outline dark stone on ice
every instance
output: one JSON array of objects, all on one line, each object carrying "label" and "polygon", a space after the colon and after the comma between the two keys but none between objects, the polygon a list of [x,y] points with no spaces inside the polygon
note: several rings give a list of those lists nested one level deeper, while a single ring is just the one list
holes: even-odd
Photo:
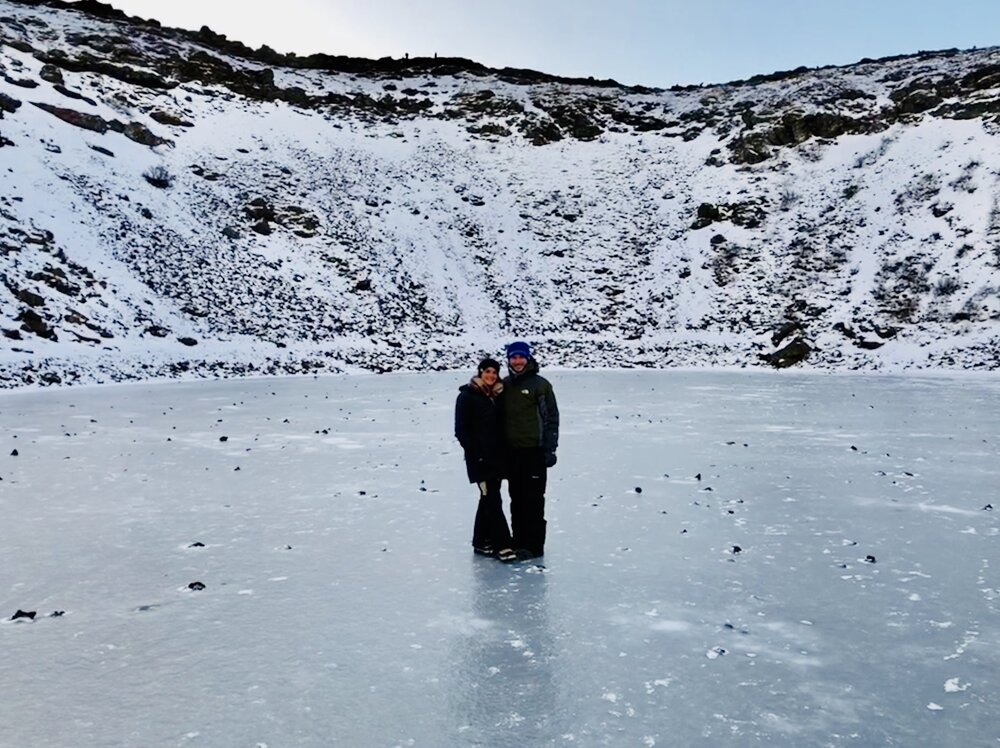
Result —
[{"label": "dark stone on ice", "polygon": [[205,547],[205,544],[199,541],[193,543],[188,546],[190,548],[201,548]]},{"label": "dark stone on ice", "polygon": [[54,611],[48,616],[54,618],[61,617],[65,615],[65,611]]},{"label": "dark stone on ice", "polygon": [[733,545],[732,547],[732,551],[733,555],[741,553],[743,550],[740,545]]},{"label": "dark stone on ice", "polygon": [[876,564],[876,557],[873,555],[869,554],[864,558],[865,562],[874,564],[875,562]]},{"label": "dark stone on ice", "polygon": [[14,615],[9,619],[12,621],[25,618],[30,620],[34,620],[36,616],[36,611],[25,611],[18,609]]},{"label": "dark stone on ice", "polygon": [[634,490],[636,492],[634,493],[641,494],[642,492],[642,488],[638,486],[636,486]]},{"label": "dark stone on ice", "polygon": [[200,591],[205,589],[206,585],[199,581],[189,583],[188,588],[194,591]]},{"label": "dark stone on ice", "polygon": [[186,346],[193,346],[197,345],[197,341],[193,338],[189,337],[180,337],[177,341]]},{"label": "dark stone on ice", "polygon": [[988,504],[983,507],[984,512],[985,511],[991,511],[993,510],[993,506],[992,504]]},{"label": "dark stone on ice", "polygon": [[227,442],[229,438],[228,436],[220,436],[219,441],[222,442]]}]

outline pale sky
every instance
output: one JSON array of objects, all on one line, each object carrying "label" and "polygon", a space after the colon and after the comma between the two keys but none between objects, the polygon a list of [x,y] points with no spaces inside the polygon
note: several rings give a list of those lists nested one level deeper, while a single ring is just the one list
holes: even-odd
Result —
[{"label": "pale sky", "polygon": [[859,60],[929,50],[1000,45],[1000,0],[840,0],[820,3],[807,0],[470,0],[144,0],[106,0],[127,14],[156,19],[168,26],[197,29],[204,25],[255,48],[265,44],[280,52],[340,54],[365,57],[462,56],[492,67],[522,67],[565,76],[613,78],[621,83],[667,87],[674,84],[718,83],[797,67],[848,64]]}]

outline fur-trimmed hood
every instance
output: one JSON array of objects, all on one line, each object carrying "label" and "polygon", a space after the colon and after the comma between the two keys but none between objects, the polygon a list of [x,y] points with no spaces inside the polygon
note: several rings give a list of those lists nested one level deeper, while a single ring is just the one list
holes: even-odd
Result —
[{"label": "fur-trimmed hood", "polygon": [[483,395],[492,399],[499,397],[503,390],[503,384],[502,380],[498,379],[492,388],[488,387],[481,377],[477,375],[472,377],[469,383],[459,388],[461,389],[467,389],[478,392]]}]

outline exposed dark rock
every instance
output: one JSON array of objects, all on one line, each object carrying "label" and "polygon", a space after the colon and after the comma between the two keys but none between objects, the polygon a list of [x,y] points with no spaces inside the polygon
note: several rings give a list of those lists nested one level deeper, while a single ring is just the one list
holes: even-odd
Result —
[{"label": "exposed dark rock", "polygon": [[4,43],[8,46],[26,54],[34,54],[36,50],[32,45],[22,40],[14,39],[7,39]]},{"label": "exposed dark rock", "polygon": [[43,80],[50,83],[62,85],[65,83],[62,72],[57,66],[47,63],[42,66],[39,72],[39,77]]},{"label": "exposed dark rock", "polygon": [[40,84],[36,81],[32,79],[26,79],[12,78],[4,74],[2,76],[5,81],[10,84],[21,88],[30,89],[37,88]]},{"label": "exposed dark rock", "polygon": [[764,361],[775,368],[785,368],[793,366],[805,361],[814,349],[799,336],[786,346],[774,352],[760,355],[760,359]]},{"label": "exposed dark rock", "polygon": [[101,74],[126,83],[156,90],[168,90],[174,88],[179,84],[175,81],[167,80],[157,73],[124,65],[118,65],[96,57],[86,52],[75,58],[65,55],[56,55],[51,52],[36,55],[41,61],[72,72],[91,72]]},{"label": "exposed dark rock", "polygon": [[60,84],[56,84],[53,88],[65,97],[75,100],[79,100],[96,107],[97,102],[90,98],[83,95],[78,92],[71,90]]},{"label": "exposed dark rock", "polygon": [[109,128],[108,122],[102,117],[98,115],[83,113],[70,109],[58,107],[43,103],[37,102],[31,102],[37,107],[74,126],[103,134],[107,132]]},{"label": "exposed dark rock", "polygon": [[496,137],[503,138],[508,137],[513,133],[509,128],[499,124],[493,123],[489,123],[482,125],[471,125],[466,129],[471,134],[483,137]]},{"label": "exposed dark rock", "polygon": [[39,307],[45,305],[45,299],[41,296],[27,289],[21,289],[16,294],[17,298],[24,303],[32,307]]},{"label": "exposed dark rock", "polygon": [[35,611],[26,611],[18,609],[14,615],[12,616],[10,620],[13,621],[21,619],[33,620],[36,618],[37,612]]},{"label": "exposed dark rock", "polygon": [[722,220],[722,215],[720,209],[715,205],[708,203],[701,203],[697,208],[695,221],[692,223],[691,228],[697,230],[708,226],[715,222]]},{"label": "exposed dark rock", "polygon": [[162,338],[167,337],[170,333],[170,329],[157,325],[152,325],[145,328],[145,332],[148,334],[158,338]]},{"label": "exposed dark rock", "polygon": [[[22,102],[1,92],[0,93],[0,112],[15,113],[22,104]],[[2,114],[0,114],[0,118],[2,118]]]},{"label": "exposed dark rock", "polygon": [[25,309],[16,319],[22,323],[22,330],[30,332],[39,337],[54,341],[58,340],[57,336],[53,329],[47,324],[45,320],[32,309]]},{"label": "exposed dark rock", "polygon": [[772,147],[796,146],[813,138],[833,139],[846,134],[868,134],[885,130],[892,123],[876,116],[856,118],[835,112],[785,112],[778,123],[761,132],[755,131],[745,132],[729,143],[733,162],[751,164],[760,163],[773,155]]},{"label": "exposed dark rock", "polygon": [[195,346],[199,343],[197,340],[191,337],[179,337],[177,341],[184,345],[190,347]]},{"label": "exposed dark rock", "polygon": [[275,212],[273,207],[269,201],[262,197],[258,197],[250,201],[250,202],[244,209],[244,214],[253,221],[275,221]]},{"label": "exposed dark rock", "polygon": [[[44,284],[67,296],[77,296],[80,292],[80,287],[70,282],[66,275],[66,271],[61,268],[46,265],[45,270],[32,273],[28,276],[31,280]],[[41,306],[38,304],[32,304],[26,299],[21,299],[23,302],[32,306]]]},{"label": "exposed dark rock", "polygon": [[801,332],[801,327],[799,323],[794,321],[787,321],[778,329],[772,333],[771,340],[773,346],[777,346],[794,333]]},{"label": "exposed dark rock", "polygon": [[660,118],[636,114],[618,109],[612,109],[609,113],[612,120],[617,123],[626,125],[638,132],[647,132],[663,130],[668,127],[668,123]]},{"label": "exposed dark rock", "polygon": [[932,113],[936,116],[959,120],[979,119],[992,115],[1000,114],[1000,97],[996,98],[973,101],[959,101],[946,103]]},{"label": "exposed dark rock", "polygon": [[854,340],[854,345],[860,349],[869,350],[875,350],[881,347],[885,344],[883,341],[860,339]]},{"label": "exposed dark rock", "polygon": [[773,152],[766,142],[765,136],[759,133],[742,135],[730,142],[727,146],[732,153],[732,162],[740,164],[755,164],[760,163],[770,158]]},{"label": "exposed dark rock", "polygon": [[540,146],[559,141],[563,139],[563,134],[559,127],[550,119],[533,118],[522,120],[518,127],[521,132],[533,145]]},{"label": "exposed dark rock", "polygon": [[184,119],[178,115],[164,110],[155,110],[149,113],[150,118],[159,123],[164,125],[184,127],[188,128],[194,126],[193,123]]},{"label": "exposed dark rock", "polygon": [[575,139],[585,141],[593,140],[602,134],[604,130],[592,116],[581,108],[569,105],[559,105],[546,108],[555,125]]},{"label": "exposed dark rock", "polygon": [[842,322],[838,322],[833,325],[833,329],[841,333],[845,337],[849,339],[856,339],[857,333],[853,329],[846,325]]},{"label": "exposed dark rock", "polygon": [[960,82],[963,88],[975,90],[982,90],[1000,87],[1000,65],[987,65],[979,68],[963,76]]},{"label": "exposed dark rock", "polygon": [[891,95],[900,113],[909,114],[920,113],[932,109],[942,103],[943,97],[934,91],[922,88],[895,91]]},{"label": "exposed dark rock", "polygon": [[703,203],[698,206],[695,219],[691,226],[692,230],[699,230],[719,221],[729,221],[735,225],[747,228],[756,228],[760,226],[766,216],[764,209],[758,204],[751,202],[741,202],[737,203],[715,205],[708,203]]},{"label": "exposed dark rock", "polygon": [[124,126],[123,134],[129,139],[146,146],[153,147],[165,144],[169,144],[172,142],[160,137],[151,132],[145,125],[137,122],[130,122]]}]

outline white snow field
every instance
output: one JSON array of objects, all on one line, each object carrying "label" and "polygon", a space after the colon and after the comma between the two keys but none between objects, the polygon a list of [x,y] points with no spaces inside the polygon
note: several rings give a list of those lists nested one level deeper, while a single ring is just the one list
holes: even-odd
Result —
[{"label": "white snow field", "polygon": [[778,373],[544,371],[554,384],[564,418],[558,465],[549,473],[547,553],[542,562],[509,566],[473,555],[469,544],[475,499],[452,434],[452,407],[465,372],[128,385],[0,394],[0,683],[0,742],[5,746],[193,746],[271,748],[290,746],[987,746],[1000,744],[1000,441],[1000,382],[994,377],[931,378]]}]

